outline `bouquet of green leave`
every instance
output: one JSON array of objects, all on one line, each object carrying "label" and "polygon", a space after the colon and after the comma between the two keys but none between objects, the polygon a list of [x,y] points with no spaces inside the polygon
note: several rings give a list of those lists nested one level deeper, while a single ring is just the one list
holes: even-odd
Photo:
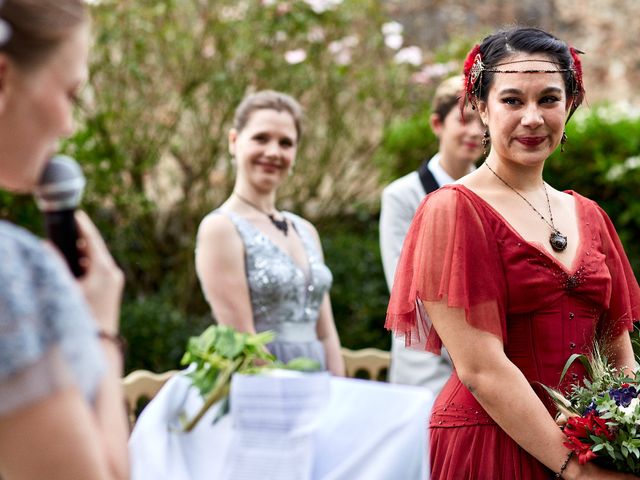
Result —
[{"label": "bouquet of green leave", "polygon": [[562,429],[567,438],[564,445],[575,453],[581,465],[592,461],[603,467],[620,472],[631,473],[640,477],[640,373],[636,372],[633,377],[612,367],[606,356],[597,346],[591,356],[575,354],[569,358],[562,373],[561,380],[573,363],[578,359],[585,367],[588,377],[584,379],[583,385],[575,384],[571,386],[568,394],[564,395],[556,390],[544,387],[554,401],[561,415],[567,419]]},{"label": "bouquet of green leave", "polygon": [[234,373],[255,374],[276,368],[303,371],[317,371],[321,369],[318,362],[305,358],[299,358],[292,360],[287,364],[277,361],[273,355],[268,352],[266,345],[275,339],[275,333],[268,331],[252,334],[239,332],[230,327],[222,325],[211,325],[199,336],[190,338],[181,364],[192,366],[187,375],[198,390],[204,401],[202,408],[191,420],[181,419],[185,432],[191,431],[211,406],[222,400],[223,404],[214,422],[228,411],[228,397],[231,377]]}]

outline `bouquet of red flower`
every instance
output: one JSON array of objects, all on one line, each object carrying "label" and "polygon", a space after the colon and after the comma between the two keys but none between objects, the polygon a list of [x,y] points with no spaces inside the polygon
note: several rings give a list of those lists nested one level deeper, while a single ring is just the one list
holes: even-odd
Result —
[{"label": "bouquet of red flower", "polygon": [[640,476],[640,373],[636,373],[633,378],[613,368],[599,349],[595,348],[592,357],[574,354],[570,357],[563,371],[562,378],[575,360],[580,360],[585,367],[589,378],[583,381],[583,385],[577,384],[572,385],[568,394],[564,396],[556,390],[544,387],[553,399],[560,413],[567,420],[562,429],[568,440],[563,444],[575,453],[581,465],[593,461],[605,468]]}]

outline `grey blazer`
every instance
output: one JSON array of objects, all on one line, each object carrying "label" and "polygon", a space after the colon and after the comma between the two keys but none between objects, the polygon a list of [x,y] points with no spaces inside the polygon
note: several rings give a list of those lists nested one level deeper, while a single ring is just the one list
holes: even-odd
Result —
[{"label": "grey blazer", "polygon": [[[382,193],[380,220],[380,244],[383,266],[387,284],[390,291],[403,242],[417,208],[427,193],[440,187],[427,167],[428,159],[418,170],[396,180],[387,186]],[[392,337],[392,359],[389,375],[390,382],[428,387],[436,396],[450,376],[452,369],[451,360],[444,350],[442,356],[405,348],[402,338]]]}]

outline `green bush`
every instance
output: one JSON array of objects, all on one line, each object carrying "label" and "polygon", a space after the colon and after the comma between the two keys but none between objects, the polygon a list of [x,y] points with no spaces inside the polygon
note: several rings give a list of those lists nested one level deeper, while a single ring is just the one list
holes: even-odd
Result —
[{"label": "green bush", "polygon": [[377,218],[364,213],[361,217],[356,217],[328,219],[319,226],[326,262],[333,274],[334,280],[331,297],[336,326],[343,346],[354,349],[369,347],[375,347],[388,350],[390,346],[390,336],[383,327],[388,299],[388,293],[380,256]]},{"label": "green bush", "polygon": [[208,314],[201,317],[189,316],[172,306],[161,293],[127,301],[122,306],[122,335],[127,339],[128,347],[126,356],[125,371],[129,371],[142,368],[157,372],[180,368],[180,360],[186,348],[189,337],[198,335],[213,322]]}]

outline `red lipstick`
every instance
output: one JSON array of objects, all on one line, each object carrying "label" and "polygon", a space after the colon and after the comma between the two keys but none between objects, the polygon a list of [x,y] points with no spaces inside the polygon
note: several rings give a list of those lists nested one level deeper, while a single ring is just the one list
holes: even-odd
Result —
[{"label": "red lipstick", "polygon": [[533,147],[537,146],[544,142],[546,137],[542,136],[525,136],[521,137],[517,137],[516,140],[522,144],[526,146]]}]

